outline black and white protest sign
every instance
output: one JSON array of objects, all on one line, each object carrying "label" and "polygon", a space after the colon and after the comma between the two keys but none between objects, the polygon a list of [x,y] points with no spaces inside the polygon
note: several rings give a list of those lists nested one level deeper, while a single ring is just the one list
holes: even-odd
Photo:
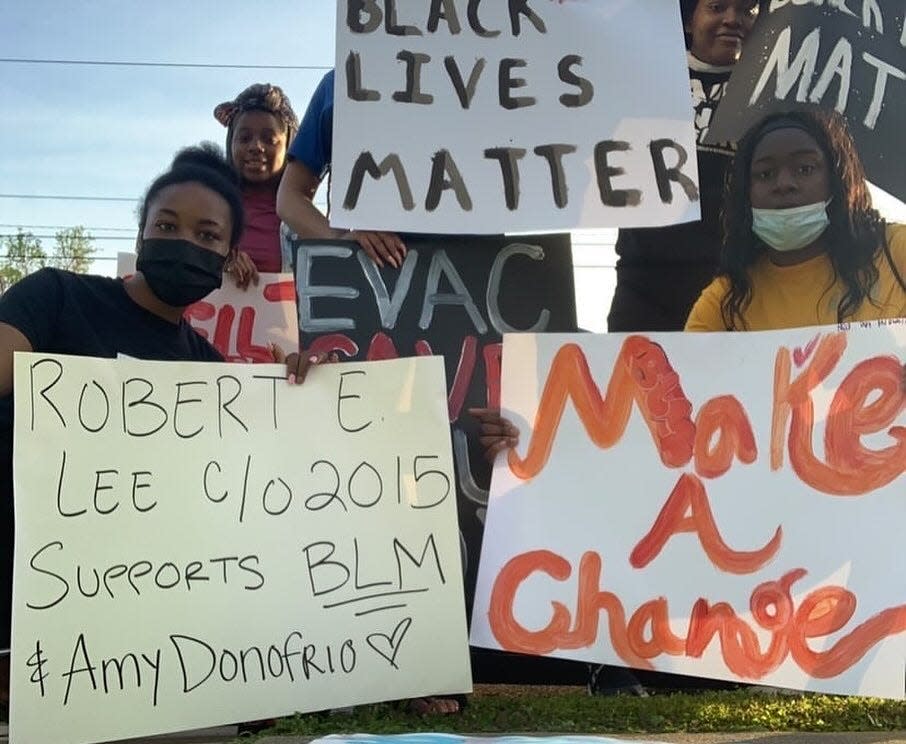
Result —
[{"label": "black and white protest sign", "polygon": [[567,331],[575,329],[575,305],[570,240],[567,234],[515,236],[404,236],[409,251],[401,269],[378,269],[355,243],[343,241],[301,241],[297,242],[296,279],[300,315],[301,345],[305,350],[338,352],[341,357],[359,360],[434,354],[444,357],[448,390],[448,416],[452,429],[460,528],[462,533],[468,596],[475,577],[486,503],[489,468],[478,440],[476,420],[466,412],[470,407],[499,406],[502,334],[517,331]]},{"label": "black and white protest sign", "polygon": [[846,117],[871,182],[906,201],[906,170],[903,166],[903,133],[906,129],[906,6],[898,0],[773,0],[761,16],[730,81],[707,139],[712,142],[735,140],[766,114],[814,105],[836,110]]},{"label": "black and white protest sign", "polygon": [[549,0],[338,0],[331,205],[331,224],[342,227],[440,233],[487,233],[587,227],[660,225],[698,218],[696,154],[681,24],[676,0],[568,0],[560,3]]}]

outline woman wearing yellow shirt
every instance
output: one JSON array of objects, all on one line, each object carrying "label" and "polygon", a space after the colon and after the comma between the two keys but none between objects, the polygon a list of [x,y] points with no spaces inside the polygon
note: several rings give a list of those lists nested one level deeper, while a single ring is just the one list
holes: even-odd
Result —
[{"label": "woman wearing yellow shirt", "polygon": [[761,330],[831,324],[840,322],[906,317],[906,225],[887,225],[872,206],[861,162],[840,115],[814,112],[796,112],[769,116],[749,131],[740,144],[728,181],[724,209],[724,244],[720,274],[704,291],[692,310],[685,327],[690,331]]}]

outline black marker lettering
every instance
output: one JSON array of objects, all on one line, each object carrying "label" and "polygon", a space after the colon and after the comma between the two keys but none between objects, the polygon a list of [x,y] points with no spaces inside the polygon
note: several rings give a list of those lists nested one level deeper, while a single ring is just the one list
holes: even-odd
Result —
[{"label": "black marker lettering", "polygon": [[596,144],[594,151],[594,157],[597,179],[601,201],[605,206],[616,207],[631,207],[638,206],[641,201],[641,191],[636,189],[620,190],[614,189],[611,183],[611,178],[625,174],[625,169],[621,167],[614,167],[608,164],[608,155],[612,152],[625,152],[631,149],[628,142],[622,141],[605,140]]},{"label": "black marker lettering", "polygon": [[558,64],[558,73],[560,80],[579,89],[579,94],[562,94],[558,99],[563,106],[570,108],[576,108],[584,106],[592,101],[594,94],[594,87],[589,80],[575,73],[571,68],[582,65],[582,56],[571,54],[563,57]]},{"label": "black marker lettering", "polygon": [[353,166],[348,188],[344,198],[343,207],[348,210],[353,210],[357,205],[363,182],[366,173],[376,180],[385,176],[392,171],[400,197],[401,204],[405,210],[411,211],[415,206],[410,186],[403,166],[398,155],[389,153],[378,165],[370,152],[364,151],[358,157]]},{"label": "black marker lettering", "polygon": [[524,59],[504,58],[499,62],[498,83],[498,89],[499,103],[504,109],[513,110],[536,104],[536,98],[529,96],[512,96],[509,91],[527,86],[524,78],[515,78],[511,75],[513,68],[528,66]]},{"label": "black marker lettering", "polygon": [[[680,184],[690,202],[698,201],[699,195],[696,185],[692,178],[683,173],[682,169],[688,159],[688,155],[685,149],[679,144],[669,139],[659,139],[651,142],[649,147],[661,201],[666,204],[672,203],[673,194],[670,182],[675,182]],[[665,149],[672,149],[677,155],[677,164],[668,168],[665,162],[664,153]]]},{"label": "black marker lettering", "polygon": [[484,157],[488,159],[496,159],[500,164],[504,186],[505,204],[510,211],[518,209],[520,194],[520,177],[518,161],[526,155],[526,149],[517,148],[501,147],[499,148],[489,148],[484,151]]},{"label": "black marker lettering", "polygon": [[421,74],[422,66],[432,61],[430,55],[403,50],[398,53],[396,59],[406,64],[406,87],[404,91],[397,91],[392,94],[392,99],[397,102],[427,105],[432,103],[434,99],[433,95],[422,92],[421,87]]}]

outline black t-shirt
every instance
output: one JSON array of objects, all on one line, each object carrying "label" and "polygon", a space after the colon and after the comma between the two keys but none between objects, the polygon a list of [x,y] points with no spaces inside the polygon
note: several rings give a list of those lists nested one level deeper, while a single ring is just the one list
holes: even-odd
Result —
[{"label": "black t-shirt", "polygon": [[733,146],[729,144],[721,146],[703,144],[718,104],[724,93],[731,72],[709,72],[689,69],[690,81],[695,117],[701,214],[701,221],[655,228],[620,229],[616,249],[622,265],[652,266],[652,274],[660,270],[659,264],[703,263],[717,265],[719,257],[721,232],[719,218],[724,182],[733,154]]},{"label": "black t-shirt", "polygon": [[[222,356],[183,319],[176,325],[140,307],[127,294],[122,280],[90,275],[82,275],[54,269],[43,269],[16,283],[0,297],[0,322],[14,327],[25,335],[34,351],[115,359],[118,353],[140,359],[172,361],[223,361]],[[0,557],[2,563],[0,604],[0,647],[4,647],[9,633],[9,607],[13,526],[12,477],[13,395],[0,398],[0,517],[5,525],[0,538],[6,537],[8,554]]]}]

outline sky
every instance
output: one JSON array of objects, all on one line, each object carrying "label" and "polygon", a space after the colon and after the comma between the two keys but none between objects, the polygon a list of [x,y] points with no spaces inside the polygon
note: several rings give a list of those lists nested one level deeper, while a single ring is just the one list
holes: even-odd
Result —
[{"label": "sky", "polygon": [[[8,235],[20,227],[42,237],[45,248],[52,249],[55,230],[82,224],[94,236],[98,254],[92,272],[114,274],[116,252],[133,250],[136,230],[135,206],[147,186],[181,147],[209,139],[223,145],[226,130],[213,119],[213,108],[255,82],[272,82],[286,90],[300,119],[319,80],[334,61],[335,2],[323,0],[0,0],[0,79],[2,163],[0,170],[0,235]],[[579,325],[602,332],[614,284],[613,230],[573,234]],[[224,65],[265,65],[307,67],[314,69],[243,69],[18,63],[9,59],[98,61]],[[906,222],[906,204],[878,193],[875,202],[888,218]],[[114,200],[12,198],[8,195],[102,197]]]},{"label": "sky", "polygon": [[[7,235],[18,226],[49,237],[56,230],[34,226],[87,226],[96,239],[99,255],[114,256],[117,250],[131,250],[135,236],[135,206],[145,187],[163,170],[180,147],[209,139],[223,145],[226,130],[213,119],[212,109],[254,82],[272,82],[285,88],[300,118],[314,89],[334,57],[334,5],[327,0],[190,0],[28,0],[1,0],[0,55],[5,58],[218,64],[313,66],[318,69],[212,69],[0,63],[0,137],[4,143],[0,173],[0,194],[120,197],[124,201],[50,200],[0,197],[0,234]],[[97,273],[111,273],[115,261],[95,263]],[[43,242],[49,250],[52,238]]]}]

